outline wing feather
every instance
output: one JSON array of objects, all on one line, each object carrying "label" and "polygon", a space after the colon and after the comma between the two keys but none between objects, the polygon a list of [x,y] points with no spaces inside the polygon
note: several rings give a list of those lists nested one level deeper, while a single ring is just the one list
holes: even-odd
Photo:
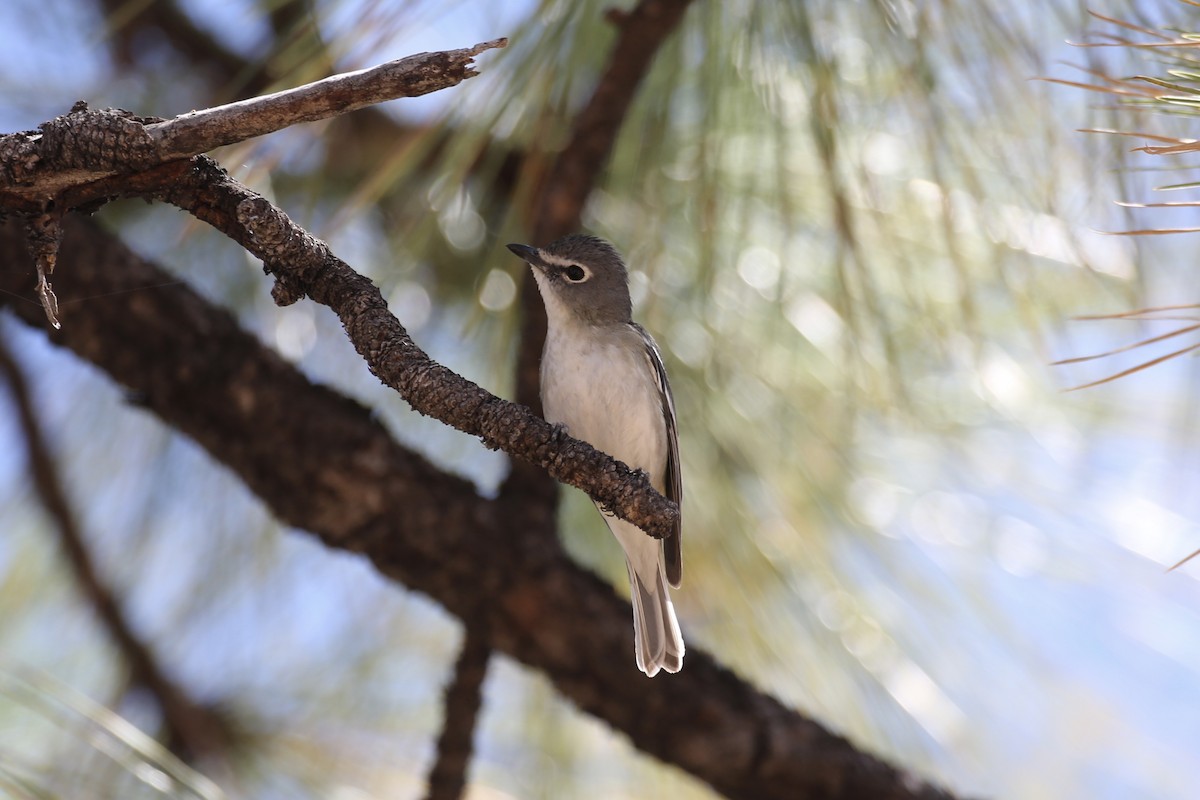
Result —
[{"label": "wing feather", "polygon": [[[667,436],[668,448],[664,485],[666,496],[682,508],[682,482],[678,443],[677,422],[673,397],[662,356],[657,344],[647,331],[635,323],[630,323],[641,337],[645,347],[645,356],[655,380],[659,394]],[[677,588],[680,584],[682,576],[681,543],[681,513],[672,534],[664,539],[665,564],[667,579],[671,586]]]}]

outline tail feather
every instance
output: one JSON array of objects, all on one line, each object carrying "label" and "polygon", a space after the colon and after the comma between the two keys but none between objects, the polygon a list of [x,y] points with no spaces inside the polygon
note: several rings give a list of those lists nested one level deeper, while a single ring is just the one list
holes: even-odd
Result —
[{"label": "tail feather", "polygon": [[653,677],[661,669],[671,673],[677,673],[682,666],[685,648],[668,590],[664,571],[660,562],[654,588],[647,587],[632,565],[627,561],[630,580],[634,622],[635,655],[638,668],[648,676]]},{"label": "tail feather", "polygon": [[648,536],[634,525],[605,513],[605,520],[625,552],[630,581],[634,621],[635,653],[638,668],[651,678],[661,670],[673,673],[679,671],[682,665],[685,648],[669,593],[662,542]]}]

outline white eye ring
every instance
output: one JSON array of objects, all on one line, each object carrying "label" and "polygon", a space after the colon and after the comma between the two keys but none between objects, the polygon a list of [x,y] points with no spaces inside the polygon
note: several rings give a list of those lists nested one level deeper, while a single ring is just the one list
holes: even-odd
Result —
[{"label": "white eye ring", "polygon": [[571,264],[563,267],[563,274],[567,281],[573,283],[582,283],[591,277],[591,272],[586,268],[578,264]]}]

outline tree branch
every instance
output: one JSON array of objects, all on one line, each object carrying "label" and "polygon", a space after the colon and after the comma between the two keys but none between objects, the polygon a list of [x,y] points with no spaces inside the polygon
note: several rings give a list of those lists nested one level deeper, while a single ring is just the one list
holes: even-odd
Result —
[{"label": "tree branch", "polygon": [[437,743],[435,763],[430,770],[426,800],[457,800],[462,796],[467,783],[466,777],[473,748],[473,740],[477,716],[482,700],[482,685],[486,675],[490,652],[486,637],[480,625],[465,621],[463,628],[463,641],[452,679],[445,692],[442,730]]},{"label": "tree branch", "polygon": [[37,418],[26,376],[4,340],[0,336],[0,374],[7,381],[24,437],[32,482],[43,505],[55,524],[62,550],[82,592],[96,613],[101,625],[128,663],[133,683],[145,687],[156,700],[162,713],[168,746],[186,761],[207,757],[224,757],[227,744],[226,732],[220,721],[212,712],[193,701],[164,671],[150,648],[133,630],[126,620],[115,595],[96,569]]},{"label": "tree branch", "polygon": [[136,117],[128,112],[91,110],[79,103],[70,113],[43,124],[37,131],[0,135],[0,206],[38,212],[63,190],[118,174],[137,172],[300,123],[333,117],[387,100],[422,95],[457,84],[478,74],[471,66],[475,54],[506,45],[507,39],[498,39],[465,49],[414,55],[365,70],[335,76],[297,88],[187,114],[168,120]]}]

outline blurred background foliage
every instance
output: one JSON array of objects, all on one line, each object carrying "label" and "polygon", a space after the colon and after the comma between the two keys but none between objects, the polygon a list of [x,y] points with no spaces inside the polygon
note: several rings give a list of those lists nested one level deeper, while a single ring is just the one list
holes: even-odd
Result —
[{"label": "blurred background foliage", "polygon": [[[1127,151],[1142,141],[1076,132],[1085,127],[1186,135],[1191,117],[1144,114],[1150,104],[1031,80],[1039,76],[1112,87],[1099,77],[1178,71],[1188,51],[1071,47],[1064,42],[1150,38],[1089,16],[1075,0],[1022,3],[697,0],[644,84],[584,223],[627,253],[638,316],[665,346],[679,411],[685,478],[688,576],[676,600],[687,638],[753,681],[871,749],[974,795],[1029,798],[1194,797],[1196,705],[1200,700],[1200,566],[1164,569],[1200,545],[1195,362],[1183,358],[1093,390],[1062,391],[1151,358],[1145,351],[1059,369],[1050,361],[1108,350],[1165,330],[1140,320],[1070,321],[1073,316],[1195,301],[1187,237],[1114,237],[1099,232],[1195,225],[1195,208],[1125,209],[1112,200],[1145,201],[1187,164]],[[272,135],[215,154],[234,175],[269,196],[381,287],[398,317],[436,360],[510,397],[521,265],[501,246],[530,228],[531,194],[602,66],[614,36],[602,1],[13,0],[0,6],[0,129],[24,130],[67,110],[76,98],[164,117],[419,52],[510,36],[509,49],[479,57],[482,75],[455,89]],[[229,728],[227,757],[197,766],[233,796],[358,798],[418,796],[440,722],[439,692],[458,646],[457,624],[433,602],[379,579],[363,561],[281,528],[243,487],[190,442],[128,405],[117,386],[6,317],[0,328],[30,374],[39,411],[94,558],[132,624],[192,698],[218,712]],[[206,797],[203,779],[166,764],[102,708],[153,734],[162,721],[80,595],[30,483],[13,414],[0,415],[0,789],[16,797]],[[503,456],[410,411],[371,377],[328,312],[309,303],[276,309],[256,264],[232,243],[170,208],[128,202],[105,208],[101,221],[242,320],[308,374],[374,406],[402,441],[492,492],[508,469]],[[487,679],[471,798],[711,797],[707,788],[638,754],[622,739],[559,700],[542,677],[497,657]],[[562,534],[577,557],[622,585],[621,561],[585,497],[567,493]],[[1094,10],[1147,27],[1188,29],[1197,9],[1179,0],[1109,0]]]}]

